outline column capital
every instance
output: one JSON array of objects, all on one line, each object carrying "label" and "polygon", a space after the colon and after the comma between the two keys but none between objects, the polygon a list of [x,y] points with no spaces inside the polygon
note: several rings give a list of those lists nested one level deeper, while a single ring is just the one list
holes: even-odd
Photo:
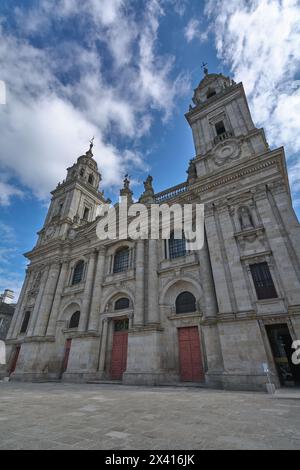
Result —
[{"label": "column capital", "polygon": [[106,246],[102,245],[98,248],[99,255],[100,254],[102,255],[106,253]]}]

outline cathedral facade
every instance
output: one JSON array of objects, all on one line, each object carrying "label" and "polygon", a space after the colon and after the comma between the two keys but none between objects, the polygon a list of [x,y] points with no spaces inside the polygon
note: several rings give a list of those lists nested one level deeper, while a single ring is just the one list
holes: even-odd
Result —
[{"label": "cathedral facade", "polygon": [[[185,116],[192,130],[196,154],[189,164],[187,181],[156,194],[152,187],[152,178],[148,177],[140,201],[146,204],[203,203],[205,208],[205,240],[201,250],[188,251],[184,239],[178,241],[171,233],[170,240],[99,240],[96,233],[100,206],[107,202],[99,187],[101,176],[93,156],[93,146],[68,169],[66,178],[52,193],[51,205],[36,245],[26,256],[29,263],[20,297],[7,337],[7,372],[12,380],[121,381],[126,384],[172,384],[180,382],[229,389],[259,390],[265,387],[267,367],[276,386],[298,384],[300,372],[292,359],[293,341],[300,338],[300,228],[292,204],[283,147],[270,150],[263,129],[256,128],[252,120],[242,83],[237,83],[221,74],[209,74],[205,69],[205,75],[194,92],[193,103]],[[133,197],[126,177],[120,196]]]}]

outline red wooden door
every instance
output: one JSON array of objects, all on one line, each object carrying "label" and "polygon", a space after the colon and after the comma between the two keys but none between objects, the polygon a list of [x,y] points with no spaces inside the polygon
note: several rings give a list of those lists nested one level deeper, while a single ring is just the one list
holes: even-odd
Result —
[{"label": "red wooden door", "polygon": [[200,382],[204,380],[204,374],[201,353],[199,336],[198,327],[184,327],[178,329],[179,345],[180,374],[181,375],[181,381]]},{"label": "red wooden door", "polygon": [[11,374],[15,371],[19,355],[21,347],[22,346],[16,346],[15,350],[14,351],[12,360],[9,371],[9,374]]},{"label": "red wooden door", "polygon": [[113,338],[110,375],[112,380],[121,380],[123,373],[126,370],[127,360],[128,332],[123,330],[124,331],[114,331]]},{"label": "red wooden door", "polygon": [[62,366],[62,370],[61,374],[63,374],[67,369],[69,357],[69,353],[70,353],[72,339],[67,339],[66,341],[65,348],[65,352]]}]

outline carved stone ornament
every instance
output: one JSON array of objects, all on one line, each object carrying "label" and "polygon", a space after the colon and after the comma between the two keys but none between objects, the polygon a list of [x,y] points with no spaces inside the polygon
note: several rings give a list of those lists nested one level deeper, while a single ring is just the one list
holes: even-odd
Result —
[{"label": "carved stone ornament", "polygon": [[46,229],[45,234],[45,240],[49,240],[50,239],[54,236],[55,232],[55,228],[54,226],[50,226]]},{"label": "carved stone ornament", "polygon": [[75,230],[71,228],[68,232],[68,238],[72,240],[76,237],[76,232]]},{"label": "carved stone ornament", "polygon": [[214,160],[215,164],[219,166],[222,165],[230,160],[235,160],[239,158],[241,153],[240,145],[238,144],[236,140],[232,139],[228,139],[225,141],[221,142],[215,147],[213,151],[214,155]]}]

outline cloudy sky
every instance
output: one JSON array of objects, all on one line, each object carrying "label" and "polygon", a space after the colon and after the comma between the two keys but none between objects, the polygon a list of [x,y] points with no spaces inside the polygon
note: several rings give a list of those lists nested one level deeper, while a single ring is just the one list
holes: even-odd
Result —
[{"label": "cloudy sky", "polygon": [[137,198],[142,190],[142,182],[149,172],[153,175],[155,191],[161,190],[185,180],[188,161],[194,154],[191,132],[184,117],[191,101],[192,91],[202,77],[201,62],[208,62],[210,71],[230,75],[237,81],[243,81],[254,120],[258,127],[264,127],[271,147],[285,145],[295,209],[300,212],[300,0],[29,0],[0,0],[0,79],[6,83],[6,105],[0,104],[0,291],[7,287],[19,292],[26,263],[22,253],[32,248],[36,239],[36,231],[42,226],[49,201],[49,193],[65,176],[65,169],[87,150],[90,137],[95,136],[94,154],[103,175],[102,189],[112,200],[116,200],[124,172],[131,174],[134,193]]}]

